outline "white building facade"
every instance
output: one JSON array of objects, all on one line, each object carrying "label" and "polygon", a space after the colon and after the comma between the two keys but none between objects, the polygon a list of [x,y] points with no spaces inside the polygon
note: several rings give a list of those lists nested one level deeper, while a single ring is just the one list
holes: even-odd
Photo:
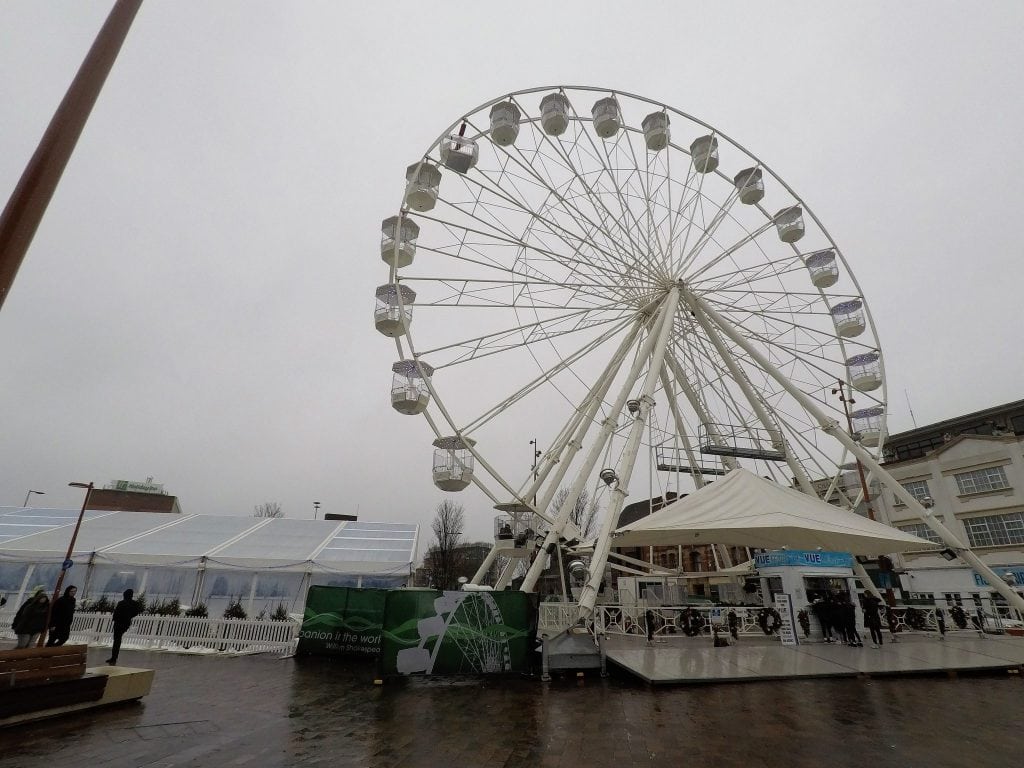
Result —
[{"label": "white building facade", "polygon": [[[917,499],[931,508],[933,513],[1003,579],[1024,595],[1024,401],[1017,402],[891,436],[886,445],[886,469]],[[938,605],[977,604],[992,599],[992,589],[973,569],[952,557],[936,534],[905,505],[899,502],[890,489],[881,489],[872,504],[878,518],[902,530],[936,542],[936,550],[900,556],[896,561],[902,586],[908,597],[935,601]]]}]

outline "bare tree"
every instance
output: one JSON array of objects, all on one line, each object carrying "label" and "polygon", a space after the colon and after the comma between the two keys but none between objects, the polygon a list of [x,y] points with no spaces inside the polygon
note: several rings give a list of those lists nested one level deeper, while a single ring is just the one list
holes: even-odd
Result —
[{"label": "bare tree", "polygon": [[[587,492],[584,488],[576,500],[570,515],[570,520],[578,529],[583,540],[589,539],[595,531],[598,508],[596,501],[591,501]],[[553,499],[551,507],[552,513],[556,514],[570,493],[570,489],[563,487],[558,490]]]},{"label": "bare tree", "polygon": [[460,556],[459,547],[464,525],[464,511],[462,505],[449,500],[444,500],[437,505],[436,512],[432,525],[435,541],[427,552],[428,570],[432,586],[438,589],[455,589]]},{"label": "bare tree", "polygon": [[266,502],[254,507],[254,517],[259,518],[283,518],[284,514],[278,502]]}]

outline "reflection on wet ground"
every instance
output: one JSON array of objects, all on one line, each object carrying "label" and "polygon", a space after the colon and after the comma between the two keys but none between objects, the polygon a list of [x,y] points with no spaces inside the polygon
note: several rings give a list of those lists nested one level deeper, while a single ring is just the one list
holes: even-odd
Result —
[{"label": "reflection on wet ground", "polygon": [[[447,768],[486,766],[587,766],[683,765],[751,768],[852,767],[893,768],[1013,765],[1020,759],[1020,736],[1014,723],[1024,688],[1018,675],[884,679],[826,679],[653,689],[626,677],[565,679],[547,685],[525,678],[404,680],[373,687],[373,666],[317,660],[278,659],[269,655],[234,658],[189,657],[123,650],[121,664],[156,668],[154,692],[140,704],[92,712],[0,731],[0,765],[10,768],[58,765],[165,768],[173,766],[375,766],[440,766]],[[90,652],[90,666],[102,661],[103,648]]]}]

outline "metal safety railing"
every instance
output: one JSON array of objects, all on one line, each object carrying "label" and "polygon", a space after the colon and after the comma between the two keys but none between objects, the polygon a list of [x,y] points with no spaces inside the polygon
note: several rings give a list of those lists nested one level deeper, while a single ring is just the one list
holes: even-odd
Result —
[{"label": "metal safety railing", "polygon": [[[765,619],[762,607],[754,606],[667,606],[602,604],[597,606],[588,627],[595,633],[639,636],[647,634],[647,611],[651,612],[653,635],[699,636],[711,634],[713,625],[721,631],[728,631],[729,611],[735,611],[738,635],[764,636],[766,628],[775,628],[775,619]],[[912,633],[940,633],[940,614],[945,633],[967,632],[999,634],[1022,623],[996,611],[985,611],[972,606],[959,615],[950,609],[933,606],[899,606],[888,608],[883,606],[880,611],[882,627],[891,634]],[[557,602],[540,603],[537,632],[542,636],[551,636],[577,623],[578,607],[575,603]],[[800,637],[820,636],[820,623],[809,607],[796,610]],[[863,612],[857,608],[858,629],[863,629]]]}]

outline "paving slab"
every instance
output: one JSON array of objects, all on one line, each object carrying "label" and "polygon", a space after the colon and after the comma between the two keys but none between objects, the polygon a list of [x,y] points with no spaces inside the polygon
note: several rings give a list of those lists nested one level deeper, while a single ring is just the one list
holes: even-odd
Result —
[{"label": "paving slab", "polygon": [[[232,658],[121,650],[124,665],[157,670],[151,693],[139,703],[89,711],[0,731],[0,764],[5,768],[51,768],[55,765],[117,768],[229,768],[236,765],[263,768],[497,768],[555,768],[707,765],[716,768],[865,768],[955,768],[1017,765],[1020,759],[1019,731],[1014,720],[1024,689],[1020,675],[1001,673],[977,676],[807,678],[734,685],[654,687],[612,667],[610,677],[562,675],[549,684],[518,676],[389,680],[375,687],[373,665],[316,659],[281,659],[269,654]],[[752,647],[737,657],[736,668],[757,665],[761,650]],[[103,662],[107,649],[90,650],[90,666]],[[989,653],[999,658],[1004,652],[994,643]],[[833,648],[820,661],[828,661],[841,649]]]}]

